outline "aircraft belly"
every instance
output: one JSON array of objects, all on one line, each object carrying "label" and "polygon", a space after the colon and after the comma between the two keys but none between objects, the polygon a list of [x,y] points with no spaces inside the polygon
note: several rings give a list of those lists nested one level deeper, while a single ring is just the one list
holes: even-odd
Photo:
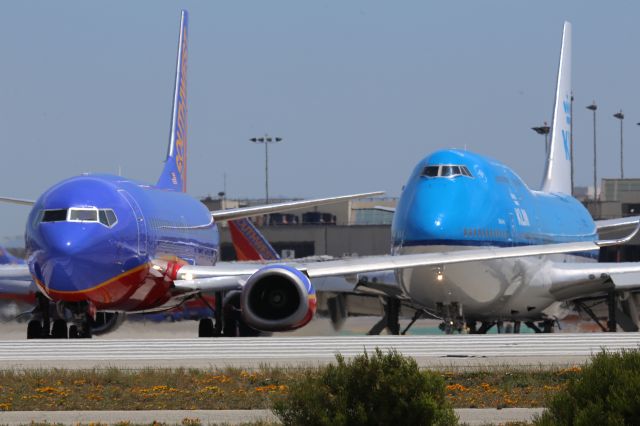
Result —
[{"label": "aircraft belly", "polygon": [[[551,261],[561,261],[568,258],[576,262],[576,256],[566,255],[554,255],[552,256],[534,256],[523,258],[504,259],[446,265],[442,267],[429,267],[409,268],[398,272],[398,280],[404,292],[416,303],[434,311],[439,304],[447,305],[454,303],[461,304],[465,318],[478,319],[488,318],[523,319],[540,318],[545,310],[556,301],[549,293]],[[424,246],[420,247],[403,247],[401,254],[437,252],[460,250],[467,250],[471,248],[466,246]],[[438,273],[442,273],[442,280],[438,280]]]}]

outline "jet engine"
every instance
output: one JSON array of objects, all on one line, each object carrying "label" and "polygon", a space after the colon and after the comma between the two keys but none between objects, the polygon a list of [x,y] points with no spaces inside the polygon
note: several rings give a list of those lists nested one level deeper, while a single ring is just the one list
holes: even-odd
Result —
[{"label": "jet engine", "polygon": [[263,268],[252,275],[246,283],[242,292],[240,304],[242,312],[242,317],[246,324],[255,329],[265,331],[285,331],[297,329],[307,324],[312,318],[316,310],[316,297],[315,292],[308,277],[297,269],[284,265],[271,265]]}]

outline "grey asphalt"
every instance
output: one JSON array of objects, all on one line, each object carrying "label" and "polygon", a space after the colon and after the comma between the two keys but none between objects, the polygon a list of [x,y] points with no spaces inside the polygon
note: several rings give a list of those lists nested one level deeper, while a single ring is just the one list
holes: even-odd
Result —
[{"label": "grey asphalt", "polygon": [[[193,421],[197,420],[203,424],[227,424],[231,425],[249,422],[266,421],[277,422],[277,418],[268,410],[159,410],[157,411],[48,411],[30,412],[26,411],[0,412],[0,423],[7,425],[20,425],[32,423],[56,423],[72,425],[80,423],[90,423],[113,424],[121,422],[144,423],[150,423],[157,421],[169,424],[184,424],[186,419]],[[534,415],[542,412],[541,408],[506,408],[501,410],[493,409],[456,409],[460,422],[470,425],[480,425],[522,421],[530,421]]]}]

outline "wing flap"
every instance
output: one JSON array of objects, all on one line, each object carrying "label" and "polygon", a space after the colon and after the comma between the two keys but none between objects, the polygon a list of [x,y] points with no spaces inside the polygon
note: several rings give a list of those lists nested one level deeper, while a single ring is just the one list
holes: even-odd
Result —
[{"label": "wing flap", "polygon": [[353,199],[373,197],[384,194],[384,192],[370,192],[336,197],[308,200],[295,201],[280,203],[223,210],[211,211],[212,217],[217,221],[226,221],[278,212],[290,211],[304,208],[332,204]]},{"label": "wing flap", "polygon": [[237,276],[223,276],[221,277],[215,277],[187,280],[178,280],[174,281],[175,288],[184,291],[198,291],[204,293],[212,293],[222,291],[236,290],[242,288],[244,280]]}]

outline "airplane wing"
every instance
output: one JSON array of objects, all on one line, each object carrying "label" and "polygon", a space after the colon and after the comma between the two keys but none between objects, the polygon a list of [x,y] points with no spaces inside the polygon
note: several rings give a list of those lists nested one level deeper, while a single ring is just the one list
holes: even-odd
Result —
[{"label": "airplane wing", "polygon": [[[356,276],[357,274],[401,269],[422,266],[440,266],[448,264],[517,257],[580,252],[597,250],[603,245],[613,245],[612,240],[568,243],[497,248],[490,247],[471,250],[421,254],[372,256],[312,262],[282,262],[278,263],[303,271],[310,279],[332,276]],[[174,282],[177,288],[187,291],[199,290],[204,292],[213,291],[221,291],[240,288],[245,280],[252,274],[264,267],[265,263],[253,263],[244,262],[232,264],[223,263],[213,266],[184,265],[179,271]]]},{"label": "airplane wing", "polygon": [[0,279],[11,280],[20,280],[31,281],[32,279],[29,269],[28,265],[24,264],[2,264],[0,267]]},{"label": "airplane wing", "polygon": [[0,267],[0,295],[11,295],[20,296],[35,294],[38,290],[32,279],[31,275],[27,264],[2,264]]},{"label": "airplane wing", "polygon": [[597,231],[608,230],[606,231],[629,227],[636,225],[640,222],[640,216],[630,216],[632,217],[627,217],[595,221]]},{"label": "airplane wing", "polygon": [[5,197],[0,197],[0,202],[4,202],[9,203],[21,205],[31,206],[35,204],[35,200],[30,200],[17,198]]},{"label": "airplane wing", "polygon": [[215,221],[223,221],[232,220],[277,212],[288,211],[311,207],[319,206],[328,204],[332,204],[343,201],[360,198],[366,198],[381,195],[385,192],[372,192],[318,199],[294,201],[264,205],[213,211],[211,213]]},{"label": "airplane wing", "polygon": [[393,213],[395,213],[396,209],[397,208],[385,206],[374,206],[374,209],[377,210]]},{"label": "airplane wing", "polygon": [[624,262],[622,263],[563,263],[553,264],[550,270],[552,284],[549,291],[559,301],[563,301],[586,297],[591,297],[605,294],[611,290],[626,291],[640,290],[640,262]]}]

